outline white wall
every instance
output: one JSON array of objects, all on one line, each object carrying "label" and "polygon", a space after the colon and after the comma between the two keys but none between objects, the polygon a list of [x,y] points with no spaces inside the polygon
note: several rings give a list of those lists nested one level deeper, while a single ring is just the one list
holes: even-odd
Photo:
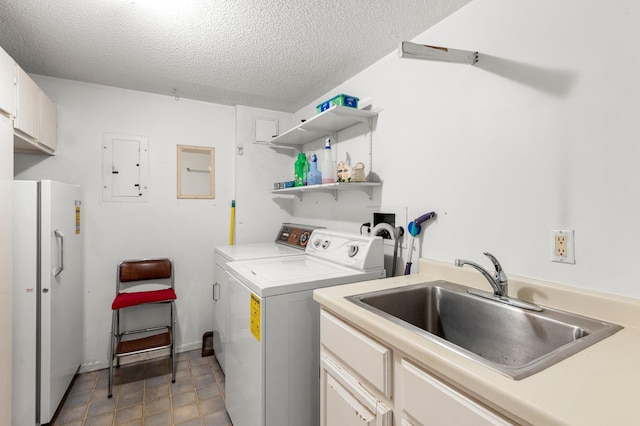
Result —
[{"label": "white wall", "polygon": [[[212,320],[213,246],[228,243],[229,208],[233,195],[235,120],[235,109],[231,107],[132,91],[36,76],[36,81],[58,106],[58,155],[54,157],[16,155],[15,165],[16,179],[53,179],[82,185],[84,189],[82,224],[85,245],[84,276],[85,370],[107,366],[111,313],[110,306],[115,290],[115,270],[117,261],[132,258],[169,256],[174,259],[176,267],[178,330],[177,339],[178,351],[201,347],[203,333],[210,330]],[[149,200],[145,203],[102,202],[101,163],[103,133],[121,133],[149,137]],[[176,199],[176,144],[215,146],[216,187],[214,200]]]},{"label": "white wall", "polygon": [[[640,256],[640,223],[637,219],[640,175],[637,118],[640,111],[640,57],[635,53],[640,35],[640,4],[632,1],[602,2],[594,0],[544,1],[476,0],[416,38],[415,42],[480,51],[480,62],[474,66],[397,58],[396,51],[317,100],[322,101],[340,92],[373,99],[373,108],[382,108],[373,137],[373,168],[384,181],[379,200],[382,205],[407,205],[410,219],[434,209],[438,214],[437,222],[422,231],[419,249],[421,256],[452,262],[456,257],[469,258],[490,266],[481,252],[488,251],[496,255],[508,273],[640,298],[640,287],[635,269]],[[551,229],[575,229],[575,266],[551,262]],[[308,215],[314,205],[302,202],[294,215]],[[318,101],[296,113],[296,118],[308,118]],[[321,209],[331,205],[324,198]]]},{"label": "white wall", "polygon": [[265,242],[274,240],[277,232],[282,223],[290,220],[292,209],[292,200],[288,199],[274,201],[271,192],[274,182],[290,180],[295,159],[291,150],[276,150],[265,145],[256,143],[255,130],[255,123],[257,119],[278,121],[278,131],[282,133],[292,127],[293,114],[242,106],[236,106],[236,146],[242,148],[242,155],[235,155],[236,170],[235,179],[236,203],[236,216],[235,243]]}]

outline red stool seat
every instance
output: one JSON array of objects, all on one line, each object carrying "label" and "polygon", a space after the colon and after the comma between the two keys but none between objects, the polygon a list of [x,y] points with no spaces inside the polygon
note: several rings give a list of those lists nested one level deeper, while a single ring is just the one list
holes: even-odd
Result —
[{"label": "red stool seat", "polygon": [[125,293],[121,293],[116,296],[112,303],[112,310],[115,310],[142,304],[149,303],[154,303],[173,300],[177,300],[177,296],[173,288],[166,288],[168,289],[159,290]]}]

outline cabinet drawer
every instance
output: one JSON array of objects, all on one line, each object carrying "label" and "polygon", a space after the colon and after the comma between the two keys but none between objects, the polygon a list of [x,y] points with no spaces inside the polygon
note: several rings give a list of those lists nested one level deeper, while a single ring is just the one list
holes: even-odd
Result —
[{"label": "cabinet drawer", "polygon": [[385,403],[362,387],[358,380],[351,376],[347,371],[328,355],[324,351],[321,355],[321,426],[392,426],[392,410]]},{"label": "cabinet drawer", "polygon": [[321,311],[321,344],[338,357],[347,365],[373,385],[377,390],[387,397],[391,397],[392,382],[391,378],[392,362],[392,351],[354,328],[325,311]]},{"label": "cabinet drawer", "polygon": [[414,419],[418,424],[431,425],[467,425],[471,426],[492,425],[512,425],[512,424],[470,398],[437,379],[405,359],[401,359],[401,406],[405,418],[402,424],[414,424]]}]

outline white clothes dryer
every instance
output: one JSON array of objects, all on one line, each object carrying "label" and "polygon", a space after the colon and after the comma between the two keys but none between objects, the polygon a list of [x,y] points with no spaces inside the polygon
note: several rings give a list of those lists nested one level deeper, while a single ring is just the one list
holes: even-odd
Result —
[{"label": "white clothes dryer", "polygon": [[317,226],[288,223],[283,223],[280,228],[274,240],[269,242],[218,246],[214,247],[214,259],[215,263],[213,293],[214,306],[213,317],[213,349],[218,362],[223,371],[226,372],[226,351],[228,331],[228,307],[229,303],[228,292],[227,263],[235,261],[266,258],[283,257],[303,254],[313,229],[321,229]]}]

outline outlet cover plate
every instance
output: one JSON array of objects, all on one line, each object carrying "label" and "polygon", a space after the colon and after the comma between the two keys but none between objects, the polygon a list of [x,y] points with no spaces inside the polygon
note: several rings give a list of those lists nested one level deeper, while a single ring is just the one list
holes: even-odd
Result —
[{"label": "outlet cover plate", "polygon": [[575,264],[574,230],[551,230],[551,261],[554,262],[569,264]]}]

